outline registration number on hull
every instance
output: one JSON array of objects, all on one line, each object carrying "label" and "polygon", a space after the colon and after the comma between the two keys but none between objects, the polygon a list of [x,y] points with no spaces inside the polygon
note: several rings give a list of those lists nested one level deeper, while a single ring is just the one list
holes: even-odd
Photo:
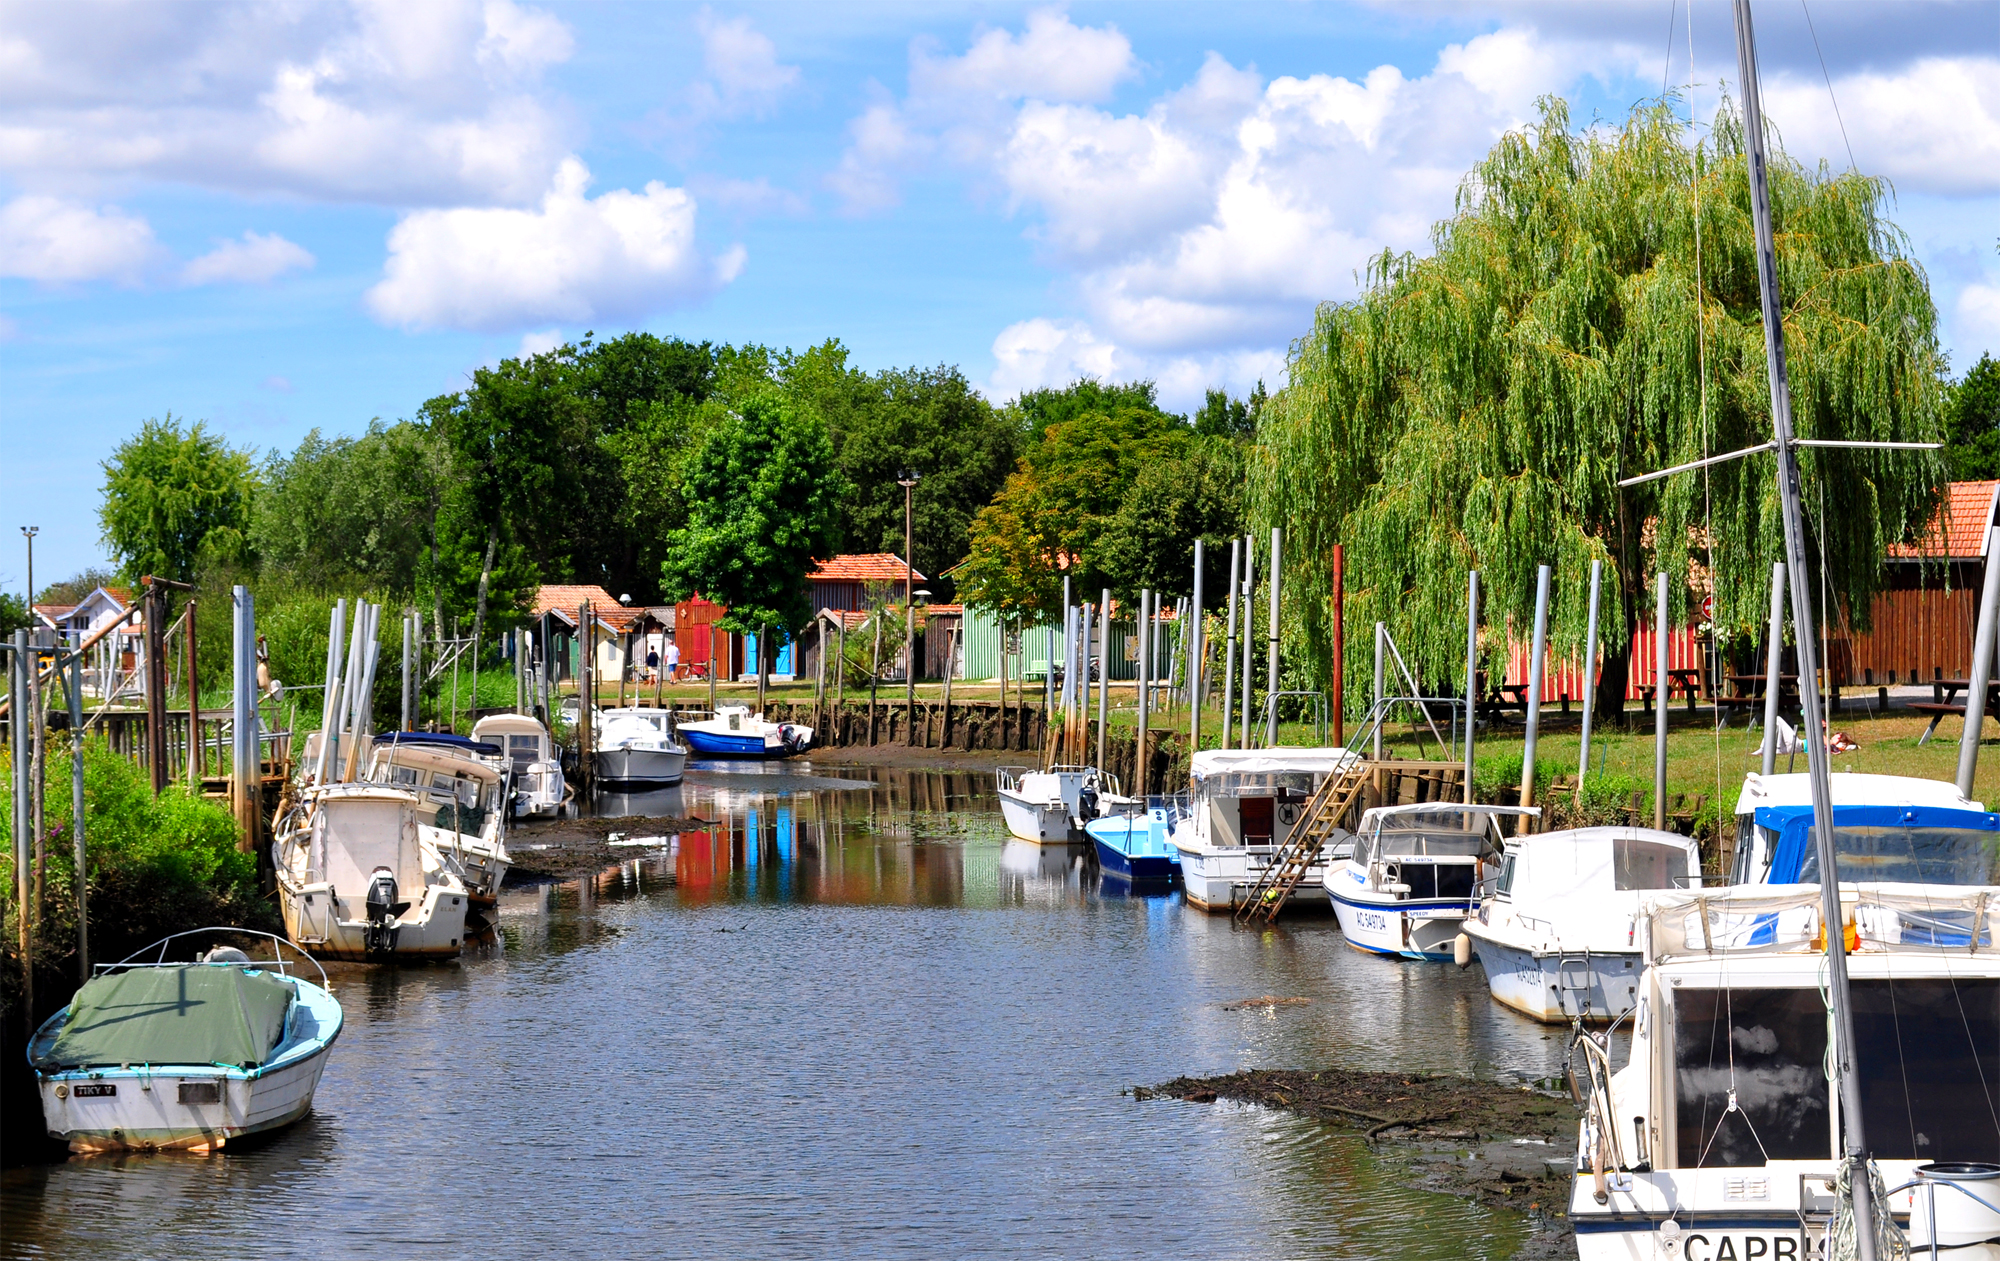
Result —
[{"label": "registration number on hull", "polygon": [[1680,1257],[1685,1261],[1825,1261],[1824,1238],[1802,1240],[1798,1230],[1765,1232],[1707,1231],[1697,1228],[1683,1232],[1680,1239]]},{"label": "registration number on hull", "polygon": [[73,1087],[72,1094],[79,1098],[104,1097],[110,1097],[118,1095],[116,1083],[79,1083]]},{"label": "registration number on hull", "polygon": [[1364,911],[1354,911],[1356,927],[1360,929],[1370,931],[1385,932],[1389,930],[1389,916],[1380,913]]}]

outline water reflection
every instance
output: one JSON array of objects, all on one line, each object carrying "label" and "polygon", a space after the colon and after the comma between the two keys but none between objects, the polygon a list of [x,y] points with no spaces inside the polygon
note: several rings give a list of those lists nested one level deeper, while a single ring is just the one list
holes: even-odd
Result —
[{"label": "water reflection", "polygon": [[[1252,932],[1186,908],[1178,897],[1105,896],[1079,848],[1030,846],[1005,837],[984,775],[797,764],[693,772],[662,816],[707,820],[586,879],[505,892],[498,907],[499,943],[449,968],[340,970],[333,982],[349,1016],[310,1122],[263,1145],[207,1160],[80,1161],[8,1176],[0,1190],[5,1256],[344,1254],[387,1246],[416,1259],[499,1251],[507,1255],[1005,1256],[1142,1257],[1197,1250],[1235,1257],[1504,1257],[1522,1235],[1516,1220],[1393,1184],[1353,1137],[1254,1108],[1132,1101],[1121,1089],[1190,1072],[1323,1064],[1548,1076],[1560,1061],[1560,1043],[1489,1001],[1477,971],[1383,961],[1348,950],[1329,919]],[[1307,1004],[1228,1010],[1231,1001],[1266,994],[1306,998]]]}]

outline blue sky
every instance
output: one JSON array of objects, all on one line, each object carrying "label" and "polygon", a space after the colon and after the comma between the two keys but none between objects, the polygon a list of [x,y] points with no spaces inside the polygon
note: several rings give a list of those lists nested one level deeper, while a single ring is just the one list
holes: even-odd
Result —
[{"label": "blue sky", "polygon": [[[1735,72],[1727,6],[1714,0],[1587,4],[571,5],[502,0],[57,5],[0,3],[0,502],[12,509],[0,527],[38,523],[37,581],[96,563],[98,463],[147,416],[202,418],[241,446],[290,448],[310,428],[349,433],[462,386],[471,368],[596,329],[799,346],[838,336],[863,368],[955,362],[996,398],[1081,374],[1157,380],[1169,405],[1188,409],[1206,388],[1282,382],[1284,349],[1319,300],[1351,296],[1361,260],[1385,247],[1420,249],[1466,169],[1545,92],[1569,97],[1576,118],[1617,118],[1666,80],[1686,91],[1703,119]],[[1763,3],[1757,7],[1769,112],[1792,153],[1891,176],[1897,216],[1932,279],[1946,343],[1961,369],[2000,340],[2000,3]],[[20,587],[20,546],[0,540],[0,585]]]}]

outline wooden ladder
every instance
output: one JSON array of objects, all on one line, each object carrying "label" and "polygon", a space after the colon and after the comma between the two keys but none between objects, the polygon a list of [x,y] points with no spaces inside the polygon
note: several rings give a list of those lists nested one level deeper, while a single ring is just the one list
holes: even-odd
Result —
[{"label": "wooden ladder", "polygon": [[1259,919],[1272,924],[1339,824],[1360,797],[1375,767],[1372,763],[1363,761],[1327,777],[1307,801],[1301,825],[1292,831],[1283,847],[1274,855],[1245,899],[1234,908],[1237,923],[1248,924]]}]

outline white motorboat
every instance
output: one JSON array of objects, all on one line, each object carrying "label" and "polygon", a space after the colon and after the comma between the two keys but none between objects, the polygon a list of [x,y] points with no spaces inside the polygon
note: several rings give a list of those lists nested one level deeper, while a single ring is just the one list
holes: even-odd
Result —
[{"label": "white motorboat", "polygon": [[[1187,903],[1211,912],[1228,912],[1256,887],[1265,870],[1288,841],[1294,828],[1306,826],[1305,805],[1326,778],[1360,764],[1361,756],[1342,748],[1274,748],[1255,750],[1202,750],[1194,754],[1191,767],[1192,793],[1188,811],[1172,820],[1168,840],[1177,851]],[[1328,897],[1322,882],[1326,863],[1339,852],[1343,838],[1333,838],[1324,845],[1289,898],[1293,904],[1324,904]]]},{"label": "white motorboat", "polygon": [[510,806],[515,817],[560,817],[569,801],[570,790],[562,771],[560,759],[548,730],[535,718],[520,714],[492,714],[477,720],[472,729],[473,741],[498,746],[504,750],[503,769],[511,789]]},{"label": "white motorboat", "polygon": [[319,984],[305,981],[283,960],[256,962],[236,947],[218,946],[191,962],[164,962],[168,942],[196,934],[182,932],[138,953],[159,952],[159,961],[100,965],[67,1005],[36,1030],[26,1052],[37,1079],[46,1131],[79,1154],[134,1150],[214,1151],[235,1139],[285,1126],[308,1114],[331,1046],[342,1028],[343,1014],[316,962]]},{"label": "white motorboat", "polygon": [[[1962,885],[2000,885],[2000,814],[1988,813],[1981,802],[1961,796],[1954,784],[1919,778],[1841,771],[1828,776],[1839,878],[1844,881],[1895,882]],[[1763,776],[1753,772],[1747,776],[1736,807],[1736,850],[1731,880],[1738,885],[1812,883],[1819,879],[1819,864],[1811,838],[1812,811],[1809,776],[1804,773]]]},{"label": "white motorboat", "polygon": [[770,722],[743,705],[719,705],[713,718],[680,723],[677,732],[690,750],[699,755],[711,757],[782,757],[803,751],[810,746],[814,733],[812,727],[796,724]]},{"label": "white motorboat", "polygon": [[299,803],[280,820],[273,850],[281,909],[289,939],[324,958],[360,961],[422,960],[456,957],[463,946],[470,896],[456,854],[440,850],[435,822],[440,806],[414,788],[367,782],[343,782],[305,790]]},{"label": "white motorboat", "polygon": [[1429,802],[1372,808],[1363,813],[1347,861],[1325,866],[1321,889],[1332,900],[1346,943],[1365,952],[1417,960],[1451,960],[1460,928],[1497,872],[1504,841],[1501,820],[1539,818],[1539,808]]},{"label": "white motorboat", "polygon": [[1064,844],[1085,839],[1081,830],[1084,823],[1105,813],[1127,812],[1132,806],[1144,807],[1120,795],[1117,779],[1095,767],[1060,765],[1041,771],[1019,766],[1000,767],[996,772],[996,785],[1003,816],[1011,836],[1039,844]]},{"label": "white motorboat", "polygon": [[688,749],[676,741],[671,711],[656,708],[626,707],[599,710],[594,713],[593,758],[597,782],[608,785],[670,786],[683,780]]},{"label": "white motorboat", "polygon": [[[1821,888],[1794,885],[1648,894],[1640,905],[1638,934],[1645,962],[1627,1066],[1612,1073],[1605,1034],[1583,1034],[1572,1051],[1573,1083],[1585,1100],[1569,1211],[1582,1261],[1822,1258],[1846,1163],[1838,1150],[1840,1092],[1829,1085],[1827,974]],[[1854,1051],[1870,1153],[1884,1181],[1890,1211],[1916,1257],[1993,1258],[2000,1248],[2000,950],[2000,889],[1864,883],[1839,886]]]},{"label": "white motorboat", "polygon": [[1639,902],[1646,892],[1701,887],[1700,858],[1696,841],[1670,832],[1630,827],[1592,827],[1516,837],[1506,843],[1492,894],[1462,923],[1466,945],[1454,947],[1461,967],[1476,953],[1495,1000],[1542,1022],[1608,1021],[1627,1014],[1636,1003],[1642,963],[1636,933]]},{"label": "white motorboat", "polygon": [[375,738],[368,754],[369,780],[410,790],[425,804],[416,817],[421,840],[437,849],[455,869],[477,907],[491,906],[512,864],[502,829],[506,819],[505,756],[500,746],[446,734],[404,732]]}]

